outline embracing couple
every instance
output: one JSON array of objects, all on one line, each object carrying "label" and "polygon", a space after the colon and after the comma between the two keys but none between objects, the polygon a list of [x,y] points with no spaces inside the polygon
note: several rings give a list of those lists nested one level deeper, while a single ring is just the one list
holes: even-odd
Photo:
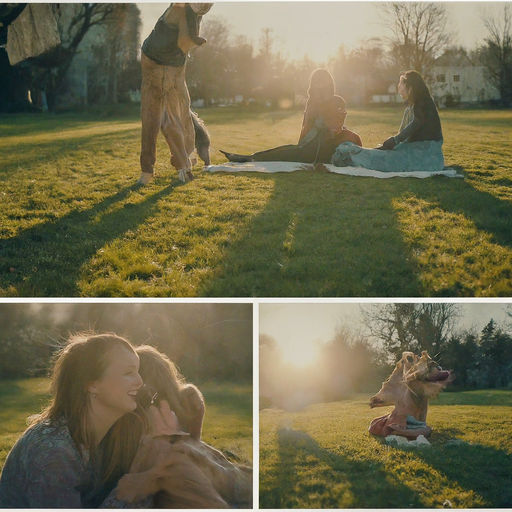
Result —
[{"label": "embracing couple", "polygon": [[41,414],[30,418],[31,424],[9,453],[0,479],[0,508],[252,508],[252,470],[231,464],[221,452],[201,441],[202,424],[205,408],[202,395],[194,385],[186,383],[174,364],[163,354],[146,344],[135,348],[125,339],[113,334],[85,334],[72,337],[67,344],[57,355],[52,374],[52,401]]},{"label": "embracing couple", "polygon": [[433,99],[420,73],[413,70],[400,73],[398,91],[402,97],[408,104],[398,134],[385,140],[382,145],[372,149],[363,148],[361,138],[344,126],[347,114],[345,100],[336,94],[333,76],[326,69],[318,69],[311,75],[305,112],[298,144],[281,146],[249,155],[242,155],[221,151],[231,162],[272,161],[280,161],[314,163],[331,163],[338,167],[352,166],[388,172],[425,171],[439,171],[444,169],[444,159],[442,151],[443,137],[439,115]]}]

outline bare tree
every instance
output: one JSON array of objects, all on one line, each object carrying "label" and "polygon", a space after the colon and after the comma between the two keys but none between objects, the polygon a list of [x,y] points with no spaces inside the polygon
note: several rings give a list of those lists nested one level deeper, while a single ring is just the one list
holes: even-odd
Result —
[{"label": "bare tree", "polygon": [[380,340],[390,360],[396,360],[402,352],[407,350],[415,352],[426,350],[433,356],[441,352],[447,339],[453,331],[456,321],[460,314],[460,306],[452,303],[396,303],[392,304],[373,304],[361,307],[364,321],[370,335]]},{"label": "bare tree", "polygon": [[512,104],[512,5],[509,3],[504,3],[499,8],[485,14],[483,18],[484,24],[488,32],[483,50],[483,63],[486,69],[486,76],[489,83],[499,91],[501,100],[502,106],[507,107]]},{"label": "bare tree", "polygon": [[441,3],[411,2],[384,2],[379,6],[381,17],[384,23],[392,32],[393,36],[389,38],[393,56],[403,70],[415,69],[428,79],[431,74],[435,58],[445,48],[451,43],[452,33],[449,27],[447,11],[445,6]]},{"label": "bare tree", "polygon": [[92,87],[88,91],[89,100],[94,99],[98,102],[113,104],[118,102],[120,92],[124,92],[126,97],[127,81],[135,89],[140,87],[140,63],[138,59],[138,50],[140,46],[140,34],[142,22],[140,16],[140,11],[136,4],[116,4],[113,12],[103,23],[103,36],[95,38],[96,43],[91,48],[92,57],[88,72],[88,81]]},{"label": "bare tree", "polygon": [[90,4],[83,3],[79,4],[52,4],[59,29],[62,43],[54,50],[34,59],[33,63],[42,69],[45,83],[49,109],[54,110],[57,105],[58,97],[73,60],[83,39],[89,30],[94,26],[102,24],[111,17],[121,4]]}]

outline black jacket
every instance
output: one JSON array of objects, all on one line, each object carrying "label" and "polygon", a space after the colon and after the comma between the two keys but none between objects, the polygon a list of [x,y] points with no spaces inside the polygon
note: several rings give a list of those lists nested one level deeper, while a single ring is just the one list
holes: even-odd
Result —
[{"label": "black jacket", "polygon": [[[412,106],[413,120],[401,130],[399,134],[394,137],[397,143],[407,141],[407,142],[430,141],[443,141],[443,137],[439,115],[433,99],[430,97],[416,101]],[[408,107],[404,116],[405,117],[411,107]]]}]

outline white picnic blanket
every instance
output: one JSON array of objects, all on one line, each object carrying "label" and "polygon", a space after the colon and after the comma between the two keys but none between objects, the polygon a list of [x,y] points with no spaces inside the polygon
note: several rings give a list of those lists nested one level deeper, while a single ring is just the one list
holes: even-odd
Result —
[{"label": "white picnic blanket", "polygon": [[[314,170],[315,168],[312,164],[289,162],[251,162],[241,163],[227,162],[227,163],[205,167],[205,170],[212,172],[259,172],[263,173],[292,172],[299,170]],[[463,175],[458,173],[455,169],[447,168],[441,171],[428,172],[424,171],[404,172],[384,172],[355,167],[337,167],[331,164],[320,164],[331,173],[342,174],[354,176],[362,176],[378,178],[409,177],[420,178],[424,178],[436,175],[442,175],[453,178],[463,178]]]}]

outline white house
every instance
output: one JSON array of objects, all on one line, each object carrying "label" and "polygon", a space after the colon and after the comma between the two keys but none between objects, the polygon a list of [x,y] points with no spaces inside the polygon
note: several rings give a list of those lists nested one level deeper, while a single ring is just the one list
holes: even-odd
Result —
[{"label": "white house", "polygon": [[434,67],[434,82],[431,88],[431,92],[439,106],[444,106],[451,101],[453,104],[485,102],[491,100],[496,100],[500,98],[498,91],[487,82],[485,78],[485,70],[484,66],[473,62],[463,50],[449,50],[436,59]]}]

